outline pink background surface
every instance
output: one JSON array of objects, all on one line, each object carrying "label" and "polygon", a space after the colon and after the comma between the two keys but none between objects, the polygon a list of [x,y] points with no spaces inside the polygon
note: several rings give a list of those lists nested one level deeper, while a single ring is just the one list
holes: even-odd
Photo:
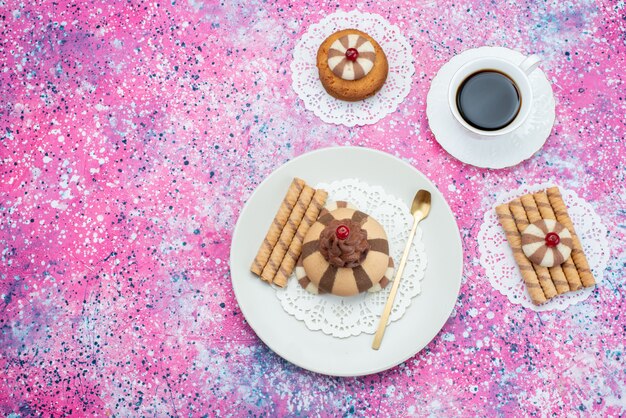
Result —
[{"label": "pink background surface", "polygon": [[[625,126],[626,11],[623,3],[567,2],[392,2],[349,2],[319,6],[314,3],[166,1],[95,2],[83,4],[8,1],[0,10],[0,159],[0,414],[14,416],[39,414],[108,415],[380,415],[420,416],[577,415],[615,416],[626,413],[625,320],[626,149]],[[305,152],[327,146],[347,144],[375,148],[400,157],[429,176],[447,198],[457,218],[465,254],[463,283],[455,310],[438,337],[415,357],[389,371],[362,378],[331,378],[304,371],[273,354],[246,324],[231,290],[228,261],[233,228],[241,208],[256,186],[281,164]],[[605,244],[612,255],[601,286],[587,300],[562,312],[535,313],[512,304],[491,287],[479,262],[476,238],[483,214],[501,191],[543,181],[554,181],[588,199],[610,230]],[[485,45],[509,47],[539,54],[555,94],[557,121],[545,147],[528,161],[505,171],[479,169],[457,162],[437,144],[427,125],[425,102],[430,80],[447,60],[466,49]],[[294,45],[309,26],[333,11],[355,9],[379,13],[402,30],[413,48],[416,71],[411,92],[396,112],[372,126],[350,128],[325,124],[306,110],[291,88],[290,61]]]}]

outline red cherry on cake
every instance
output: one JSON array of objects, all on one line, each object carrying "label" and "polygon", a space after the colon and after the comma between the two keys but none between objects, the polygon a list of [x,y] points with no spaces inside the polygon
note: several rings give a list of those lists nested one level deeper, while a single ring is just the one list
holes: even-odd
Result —
[{"label": "red cherry on cake", "polygon": [[551,247],[556,247],[560,242],[560,238],[558,234],[554,232],[548,232],[550,233],[546,234],[545,240],[546,246]]},{"label": "red cherry on cake", "polygon": [[336,237],[340,240],[344,240],[348,238],[350,231],[348,227],[344,225],[339,225],[336,229],[335,233]]},{"label": "red cherry on cake", "polygon": [[356,61],[359,55],[359,53],[357,49],[355,48],[348,48],[346,51],[345,55],[347,60],[352,61]]}]

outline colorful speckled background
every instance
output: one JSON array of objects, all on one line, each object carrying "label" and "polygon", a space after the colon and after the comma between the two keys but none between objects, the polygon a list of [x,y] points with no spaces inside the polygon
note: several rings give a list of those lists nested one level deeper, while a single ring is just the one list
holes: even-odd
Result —
[{"label": "colorful speckled background", "polygon": [[[495,416],[499,415],[614,416],[626,413],[625,315],[626,236],[626,84],[626,9],[623,2],[445,1],[349,2],[319,6],[316,2],[259,1],[97,1],[83,4],[5,0],[0,7],[0,415],[226,415]],[[305,151],[346,144],[375,148],[401,157],[426,173],[445,195],[457,217],[465,253],[463,285],[453,314],[438,337],[414,358],[389,371],[362,378],[331,378],[304,371],[275,355],[259,340],[241,315],[230,284],[228,258],[233,229],[242,206],[258,184],[280,165]],[[589,299],[565,311],[538,314],[511,304],[490,286],[478,261],[476,238],[483,214],[499,191],[541,181],[555,181],[589,200],[609,228],[606,244],[612,255],[602,284]],[[460,51],[483,45],[506,46],[540,54],[557,100],[557,123],[544,148],[533,158],[511,169],[492,171],[463,165],[442,151],[428,128],[424,107],[429,84],[439,67]],[[417,69],[410,94],[397,111],[373,126],[349,128],[325,124],[305,109],[291,88],[291,51],[306,27],[339,8],[377,12],[402,29],[412,47]]]}]

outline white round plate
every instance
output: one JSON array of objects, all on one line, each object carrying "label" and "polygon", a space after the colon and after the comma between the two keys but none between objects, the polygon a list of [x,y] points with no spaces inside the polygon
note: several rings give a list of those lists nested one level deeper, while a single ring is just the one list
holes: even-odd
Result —
[{"label": "white round plate", "polygon": [[526,121],[512,133],[490,138],[482,137],[467,130],[455,119],[450,109],[448,99],[448,85],[454,73],[467,62],[477,58],[487,56],[503,58],[520,64],[526,57],[519,52],[504,47],[482,47],[466,51],[454,57],[441,68],[433,80],[427,98],[427,115],[430,128],[439,144],[450,154],[462,162],[479,167],[497,169],[513,166],[531,157],[541,148],[549,136],[555,120],[555,102],[550,84],[545,75],[538,67],[529,77],[533,91],[533,99],[531,111]]},{"label": "white round plate", "polygon": [[[370,149],[353,147],[337,147],[323,149],[302,155],[281,166],[259,185],[242,210],[234,231],[230,255],[230,266],[233,289],[242,312],[252,329],[273,351],[285,359],[307,370],[333,376],[355,376],[371,374],[388,369],[410,358],[427,345],[443,327],[455,304],[460,288],[463,260],[460,236],[453,213],[437,188],[421,173],[410,165],[391,155]],[[376,351],[371,348],[373,336],[368,334],[340,339],[307,328],[304,323],[285,312],[275,294],[276,290],[248,271],[256,253],[293,177],[299,177],[311,185],[347,178],[358,178],[370,184],[382,186],[390,193],[410,204],[417,190],[426,189],[432,193],[432,208],[430,214],[420,225],[428,261],[421,293],[414,300],[401,319],[389,325],[380,349]]]}]

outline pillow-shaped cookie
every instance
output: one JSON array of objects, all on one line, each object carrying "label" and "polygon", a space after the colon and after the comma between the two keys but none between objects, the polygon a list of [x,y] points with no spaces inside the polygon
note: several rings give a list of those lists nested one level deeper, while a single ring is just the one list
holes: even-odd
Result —
[{"label": "pillow-shaped cookie", "polygon": [[542,219],[542,220],[529,224],[522,233],[521,238],[522,249],[527,258],[533,263],[545,267],[553,267],[561,264],[570,256],[573,245],[572,237],[568,229],[562,224],[554,220],[548,219]]},{"label": "pillow-shaped cookie", "polygon": [[326,91],[332,96],[338,99],[348,101],[358,101],[372,96],[381,89],[386,80],[388,73],[388,64],[386,56],[379,44],[367,34],[355,29],[347,29],[331,34],[321,45],[317,54],[317,65],[321,82]]},{"label": "pillow-shaped cookie", "polygon": [[337,208],[330,210],[325,210],[308,231],[304,239],[301,256],[296,269],[296,274],[301,285],[313,293],[330,293],[340,296],[351,296],[362,292],[379,290],[387,284],[393,271],[393,261],[389,255],[389,243],[383,227],[372,217],[343,203],[338,201]]}]

